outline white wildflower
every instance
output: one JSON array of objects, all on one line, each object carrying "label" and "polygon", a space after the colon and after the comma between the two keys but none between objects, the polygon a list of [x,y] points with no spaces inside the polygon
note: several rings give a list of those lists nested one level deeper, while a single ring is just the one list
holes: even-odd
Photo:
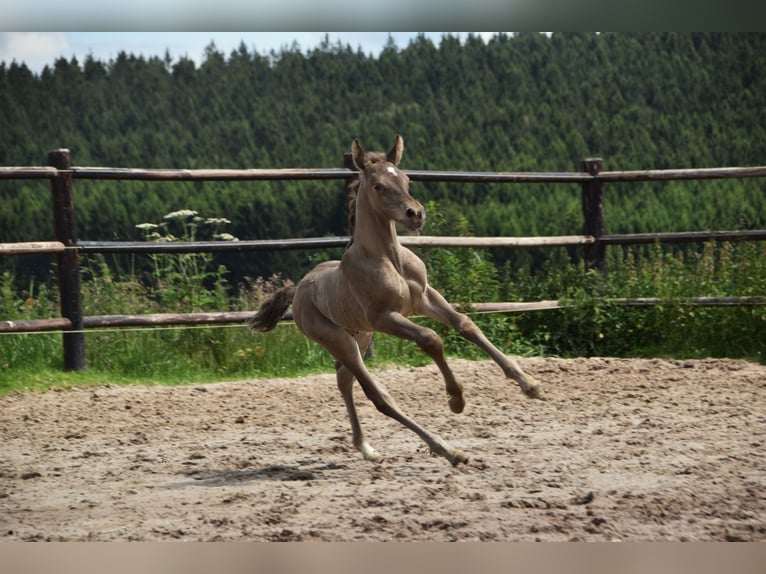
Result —
[{"label": "white wildflower", "polygon": [[214,235],[214,239],[217,239],[227,241],[238,241],[240,240],[236,237],[228,233],[220,233],[222,234],[218,234]]},{"label": "white wildflower", "polygon": [[136,228],[143,230],[148,230],[155,229],[160,226],[156,225],[158,224],[150,223],[143,223],[135,225]]},{"label": "white wildflower", "polygon": [[207,218],[204,223],[211,224],[229,224],[232,222],[231,221],[225,218]]},{"label": "white wildflower", "polygon": [[185,210],[180,210],[169,213],[164,216],[163,219],[184,219],[190,217],[195,216],[199,213],[193,210],[189,210],[183,209]]}]

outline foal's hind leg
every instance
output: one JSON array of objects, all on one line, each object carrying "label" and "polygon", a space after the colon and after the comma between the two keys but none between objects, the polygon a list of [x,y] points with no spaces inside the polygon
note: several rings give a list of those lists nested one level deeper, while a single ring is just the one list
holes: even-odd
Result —
[{"label": "foal's hind leg", "polygon": [[467,316],[456,311],[444,298],[438,291],[428,286],[425,291],[418,311],[431,318],[450,326],[460,333],[465,339],[477,345],[489,355],[501,368],[506,376],[517,382],[524,393],[531,398],[541,398],[542,394],[540,383],[531,376],[525,373],[514,359],[508,357],[492,344],[473,321]]},{"label": "foal's hind leg", "polygon": [[[352,429],[353,443],[356,449],[360,451],[365,459],[374,462],[380,461],[382,457],[367,441],[362,430],[358,417],[353,398],[353,384],[355,377],[340,361],[336,361],[336,367],[337,385],[344,400]],[[361,333],[355,336],[360,353],[363,355],[372,337],[372,333]]]}]

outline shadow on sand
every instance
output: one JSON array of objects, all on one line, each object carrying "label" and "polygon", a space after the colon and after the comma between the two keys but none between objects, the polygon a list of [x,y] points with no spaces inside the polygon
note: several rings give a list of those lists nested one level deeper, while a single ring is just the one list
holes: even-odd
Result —
[{"label": "shadow on sand", "polygon": [[192,478],[193,480],[169,485],[170,488],[181,488],[189,486],[226,486],[240,483],[263,480],[284,481],[300,481],[319,480],[323,478],[322,471],[344,469],[345,465],[333,464],[327,464],[305,468],[300,468],[295,466],[277,465],[271,465],[261,468],[239,469],[207,470],[196,469],[179,471],[180,475]]}]

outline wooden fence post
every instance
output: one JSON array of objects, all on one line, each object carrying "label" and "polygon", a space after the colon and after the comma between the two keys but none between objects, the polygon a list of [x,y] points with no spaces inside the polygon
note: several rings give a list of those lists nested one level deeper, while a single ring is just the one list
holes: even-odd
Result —
[{"label": "wooden fence post", "polygon": [[[82,297],[80,287],[80,271],[78,250],[66,249],[57,254],[57,267],[61,313],[63,317],[71,321],[71,332],[65,331],[63,335],[64,369],[70,371],[80,371],[86,368],[85,347],[85,339],[83,331],[83,320]],[[64,172],[56,175],[51,181],[55,235],[56,239],[68,247],[76,246],[77,238],[72,180],[71,172]],[[68,149],[57,149],[48,152],[48,165],[63,170],[71,170],[71,157]]]},{"label": "wooden fence post", "polygon": [[[602,275],[607,275],[607,262],[605,245],[599,241],[606,232],[604,200],[604,190],[602,182],[595,180],[582,183],[582,206],[584,221],[583,234],[593,236],[597,242],[585,246],[585,266],[587,270],[598,269]],[[583,171],[595,176],[603,170],[603,160],[599,158],[587,158],[582,161],[581,167]]]}]

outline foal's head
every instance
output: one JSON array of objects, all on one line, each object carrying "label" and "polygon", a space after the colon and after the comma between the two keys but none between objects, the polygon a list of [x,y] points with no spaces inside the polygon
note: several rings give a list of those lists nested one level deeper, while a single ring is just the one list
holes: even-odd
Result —
[{"label": "foal's head", "polygon": [[397,134],[395,145],[384,155],[365,152],[358,140],[354,140],[352,147],[352,157],[355,165],[360,171],[358,192],[366,194],[370,205],[377,211],[388,218],[402,224],[411,231],[420,230],[425,220],[425,212],[423,206],[409,194],[409,178],[397,167],[401,159],[403,150],[403,138]]}]

